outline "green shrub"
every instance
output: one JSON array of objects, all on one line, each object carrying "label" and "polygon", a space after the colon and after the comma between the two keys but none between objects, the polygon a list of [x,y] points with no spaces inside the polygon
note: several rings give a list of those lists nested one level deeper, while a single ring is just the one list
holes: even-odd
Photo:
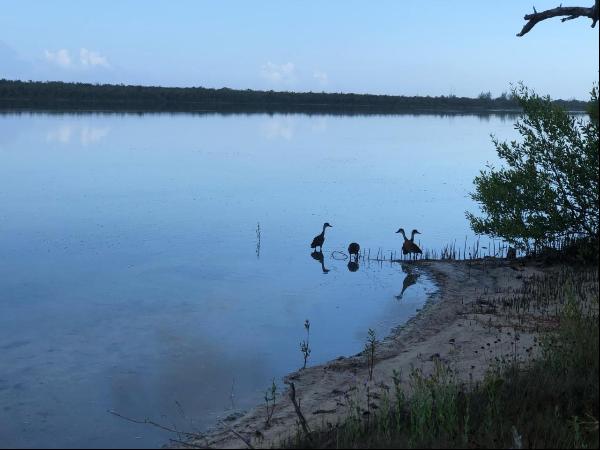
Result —
[{"label": "green shrub", "polygon": [[493,142],[504,165],[501,169],[490,166],[474,179],[475,192],[470,195],[480,206],[483,214],[480,218],[469,212],[466,213],[474,232],[502,238],[522,249],[529,250],[532,245],[539,247],[548,246],[565,238],[580,237],[598,240],[598,89],[595,85],[591,92],[589,118],[578,118],[571,115],[563,108],[552,103],[549,97],[541,97],[520,84],[512,93],[524,110],[523,116],[514,124],[521,137],[521,141],[501,142],[493,137]]}]

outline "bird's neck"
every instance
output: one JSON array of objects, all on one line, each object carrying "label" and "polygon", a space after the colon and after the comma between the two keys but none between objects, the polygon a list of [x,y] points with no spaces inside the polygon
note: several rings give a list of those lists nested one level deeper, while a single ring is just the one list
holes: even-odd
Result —
[{"label": "bird's neck", "polygon": [[325,234],[326,226],[323,226],[323,230],[321,234],[322,235],[324,236]]},{"label": "bird's neck", "polygon": [[399,232],[402,234],[402,235],[404,239],[404,240],[408,240],[406,236],[404,231],[403,230]]},{"label": "bird's neck", "polygon": [[410,241],[412,242],[414,241],[415,231],[412,231]]}]

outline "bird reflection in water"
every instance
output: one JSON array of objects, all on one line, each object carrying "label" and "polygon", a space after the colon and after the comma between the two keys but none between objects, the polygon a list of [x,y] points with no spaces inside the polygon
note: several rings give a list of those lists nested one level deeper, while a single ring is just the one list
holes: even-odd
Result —
[{"label": "bird reflection in water", "polygon": [[416,272],[408,265],[402,264],[402,270],[406,275],[403,281],[403,285],[401,293],[394,297],[398,300],[401,300],[406,289],[415,284],[419,278],[420,274]]},{"label": "bird reflection in water", "polygon": [[316,260],[320,262],[323,273],[328,273],[330,269],[326,269],[324,265],[324,256],[322,252],[323,251],[316,251],[316,250],[311,253],[311,257]]},{"label": "bird reflection in water", "polygon": [[359,269],[359,265],[357,261],[350,261],[347,266],[349,271],[351,272],[355,272]]}]

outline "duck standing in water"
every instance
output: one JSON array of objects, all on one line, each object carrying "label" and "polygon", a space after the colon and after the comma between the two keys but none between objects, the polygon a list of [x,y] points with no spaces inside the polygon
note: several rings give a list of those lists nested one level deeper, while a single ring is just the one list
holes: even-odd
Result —
[{"label": "duck standing in water", "polygon": [[350,261],[352,261],[352,255],[355,255],[355,261],[358,261],[360,249],[360,245],[356,242],[352,242],[348,247],[348,252],[350,257]]},{"label": "duck standing in water", "polygon": [[401,233],[404,238],[404,242],[402,246],[402,250],[404,255],[411,254],[416,258],[416,254],[422,254],[422,250],[414,243],[414,234],[422,234],[415,229],[412,230],[410,241],[406,236],[403,228],[401,228],[395,233]]},{"label": "duck standing in water", "polygon": [[332,227],[327,221],[323,226],[323,230],[319,235],[315,236],[311,244],[311,248],[316,249],[318,246],[320,249],[321,252],[322,250],[322,246],[324,242],[325,238],[325,231],[327,227]]}]

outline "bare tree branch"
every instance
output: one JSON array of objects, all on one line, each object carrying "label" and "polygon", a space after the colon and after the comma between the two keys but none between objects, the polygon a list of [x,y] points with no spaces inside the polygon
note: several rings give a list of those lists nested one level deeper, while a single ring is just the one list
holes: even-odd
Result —
[{"label": "bare tree branch", "polygon": [[562,7],[562,5],[553,9],[539,12],[538,13],[534,6],[534,13],[525,15],[524,19],[528,21],[524,26],[520,33],[516,36],[522,37],[527,33],[538,23],[544,20],[555,17],[564,17],[560,20],[563,22],[581,17],[587,17],[593,20],[591,27],[594,28],[599,18],[598,0],[596,0],[594,5],[588,8],[586,7]]},{"label": "bare tree branch", "polygon": [[312,443],[311,432],[306,420],[304,416],[301,411],[300,406],[296,398],[296,393],[295,386],[293,382],[286,383],[290,386],[290,398],[292,402],[294,407],[300,423],[303,429],[305,436],[308,440],[308,441]]}]

